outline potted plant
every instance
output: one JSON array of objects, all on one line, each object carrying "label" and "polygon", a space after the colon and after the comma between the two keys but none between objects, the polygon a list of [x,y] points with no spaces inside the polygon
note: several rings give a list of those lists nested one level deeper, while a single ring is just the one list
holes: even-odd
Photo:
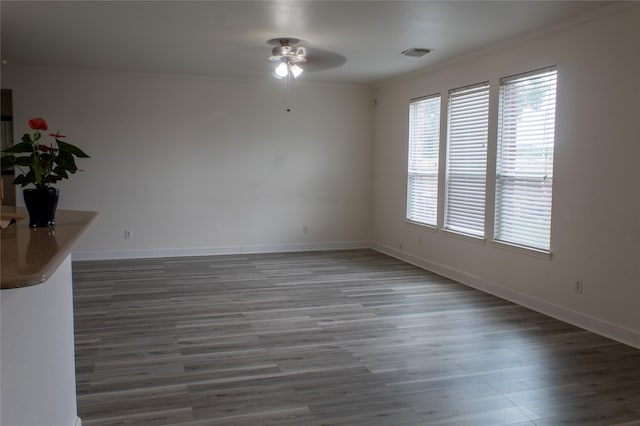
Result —
[{"label": "potted plant", "polygon": [[[48,135],[54,139],[49,145],[43,144],[41,131],[48,131],[47,121],[39,117],[28,120],[28,124],[31,129],[35,130],[34,134],[25,133],[21,142],[2,151],[4,155],[0,159],[1,170],[17,168],[20,173],[16,175],[12,183],[22,185],[25,204],[28,211],[31,227],[55,227],[55,212],[59,197],[59,190],[51,186],[62,179],[68,179],[70,174],[74,174],[79,170],[75,162],[75,158],[88,158],[89,156],[79,148],[60,139],[66,137],[58,132]],[[23,188],[29,184],[33,184],[35,188]]]}]

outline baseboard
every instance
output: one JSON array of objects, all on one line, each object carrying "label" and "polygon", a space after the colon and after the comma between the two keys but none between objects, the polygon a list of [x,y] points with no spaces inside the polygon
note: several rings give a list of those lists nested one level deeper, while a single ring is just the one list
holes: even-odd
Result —
[{"label": "baseboard", "polygon": [[130,259],[136,259],[170,257],[204,256],[217,255],[246,254],[289,252],[316,251],[357,249],[370,248],[371,244],[367,241],[347,241],[345,242],[290,243],[280,244],[274,244],[243,246],[233,246],[186,248],[150,249],[126,250],[94,251],[76,251],[72,252],[72,261],[107,260]]},{"label": "baseboard", "polygon": [[74,425],[75,426],[82,426],[82,421],[80,417],[76,417],[76,419]]},{"label": "baseboard", "polygon": [[438,263],[432,262],[389,246],[378,243],[372,243],[370,248],[451,279],[484,292],[488,293],[565,322],[636,348],[640,349],[640,332],[548,302],[482,279],[476,276]]}]

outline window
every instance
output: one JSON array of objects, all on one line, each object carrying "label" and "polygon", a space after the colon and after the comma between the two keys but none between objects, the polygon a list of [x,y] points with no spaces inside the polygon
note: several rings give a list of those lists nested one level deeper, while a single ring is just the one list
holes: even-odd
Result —
[{"label": "window", "polygon": [[449,94],[446,189],[444,228],[450,230],[467,234],[478,237],[484,237],[486,170],[487,146],[488,135],[489,83],[483,83],[478,85],[452,90]]},{"label": "window", "polygon": [[438,176],[440,109],[440,95],[435,95],[428,97],[411,100],[409,111],[409,147],[408,172],[407,219],[416,222],[435,226],[437,222]]},{"label": "window", "polygon": [[498,129],[498,150],[496,176],[495,233],[496,240],[546,251],[550,250],[551,206],[552,197],[553,167],[557,73],[554,67],[542,70],[501,79],[500,94],[500,105]]}]

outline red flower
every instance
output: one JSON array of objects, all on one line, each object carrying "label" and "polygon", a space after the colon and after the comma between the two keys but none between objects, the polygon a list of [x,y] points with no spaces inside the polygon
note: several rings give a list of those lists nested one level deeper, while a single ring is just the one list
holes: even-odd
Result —
[{"label": "red flower", "polygon": [[61,135],[58,130],[58,132],[50,134],[48,135],[54,138],[63,138],[67,137],[65,135]]},{"label": "red flower", "polygon": [[36,118],[30,119],[28,122],[29,127],[32,129],[37,130],[41,130],[45,131],[49,128],[46,122],[43,118],[39,117]]}]

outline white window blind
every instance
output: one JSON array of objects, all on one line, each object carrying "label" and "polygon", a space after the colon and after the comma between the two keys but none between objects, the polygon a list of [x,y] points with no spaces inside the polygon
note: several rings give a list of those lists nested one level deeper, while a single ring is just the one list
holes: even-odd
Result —
[{"label": "white window blind", "polygon": [[484,83],[477,85],[453,90],[449,92],[447,172],[444,228],[450,230],[480,237],[484,237],[486,170],[488,127],[489,95],[489,83]]},{"label": "white window blind", "polygon": [[428,97],[412,100],[409,109],[409,147],[408,172],[407,219],[416,222],[435,226],[437,222],[438,176],[439,140],[440,114],[440,94]]},{"label": "white window blind", "polygon": [[550,250],[551,204],[552,199],[553,165],[557,72],[553,67],[542,70],[501,79],[500,106],[498,129],[498,152],[496,176],[496,193],[495,236],[496,240],[546,251]]}]

